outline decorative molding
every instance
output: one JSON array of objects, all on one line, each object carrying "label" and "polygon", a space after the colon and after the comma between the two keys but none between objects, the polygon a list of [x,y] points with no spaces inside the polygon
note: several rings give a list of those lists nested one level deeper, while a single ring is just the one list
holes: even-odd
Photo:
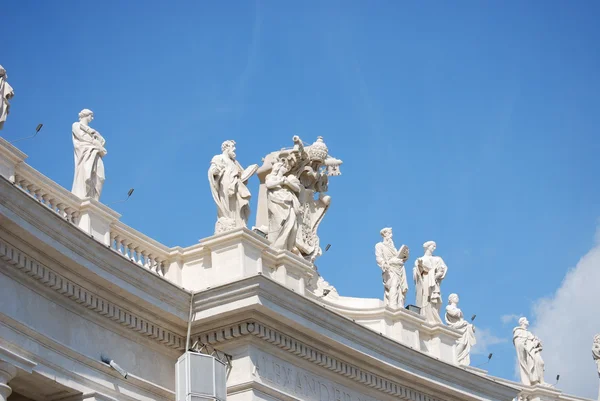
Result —
[{"label": "decorative molding", "polygon": [[441,401],[441,400],[392,381],[336,358],[256,321],[247,321],[198,335],[200,342],[214,345],[245,336],[250,335],[254,336],[306,360],[363,385],[373,388],[386,394],[398,397],[405,400],[416,401]]},{"label": "decorative molding", "polygon": [[34,362],[15,353],[4,347],[0,346],[0,361],[5,361],[22,370],[27,373],[31,373],[37,365],[38,364]]},{"label": "decorative molding", "polygon": [[185,347],[185,338],[163,328],[149,321],[134,314],[78,285],[31,258],[15,247],[0,238],[0,258],[48,287],[68,298],[103,316],[139,333],[147,336],[170,348],[182,351]]}]

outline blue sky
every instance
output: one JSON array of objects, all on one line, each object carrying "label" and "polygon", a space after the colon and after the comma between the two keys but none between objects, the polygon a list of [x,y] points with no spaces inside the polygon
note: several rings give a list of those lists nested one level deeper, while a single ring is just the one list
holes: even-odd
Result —
[{"label": "blue sky", "polygon": [[[421,243],[433,239],[450,269],[442,287],[444,297],[457,291],[465,315],[477,314],[477,328],[490,344],[494,357],[486,367],[494,375],[514,379],[514,352],[511,341],[513,322],[502,323],[503,314],[530,315],[538,299],[554,294],[566,273],[592,246],[600,212],[598,169],[600,110],[600,3],[591,1],[419,2],[382,1],[372,2],[210,2],[188,1],[100,2],[15,0],[3,2],[0,60],[16,93],[2,136],[9,140],[31,134],[39,122],[45,126],[37,139],[19,143],[31,165],[70,190],[74,172],[70,127],[83,107],[95,111],[94,127],[107,139],[106,183],[102,198],[107,205],[125,197],[129,187],[136,187],[130,202],[115,205],[125,223],[166,244],[186,246],[212,234],[216,215],[206,176],[208,164],[224,139],[235,139],[242,165],[254,164],[271,151],[290,145],[294,133],[310,144],[321,134],[334,157],[343,159],[342,176],[330,180],[333,203],[320,228],[321,241],[333,246],[318,262],[320,272],[343,296],[382,297],[381,276],[373,255],[381,227],[393,226],[397,245],[407,243],[412,253],[410,264],[422,251]],[[487,355],[473,355],[472,366],[485,362]],[[249,183],[256,203],[258,180]],[[414,300],[412,285],[407,299]]]}]

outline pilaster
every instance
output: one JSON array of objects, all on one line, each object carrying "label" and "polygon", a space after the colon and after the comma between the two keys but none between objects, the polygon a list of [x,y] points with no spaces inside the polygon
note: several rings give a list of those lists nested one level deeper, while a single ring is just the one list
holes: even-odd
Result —
[{"label": "pilaster", "polygon": [[12,390],[9,386],[8,383],[15,377],[17,373],[17,369],[13,365],[8,363],[4,361],[0,361],[0,401],[6,401],[12,392]]}]

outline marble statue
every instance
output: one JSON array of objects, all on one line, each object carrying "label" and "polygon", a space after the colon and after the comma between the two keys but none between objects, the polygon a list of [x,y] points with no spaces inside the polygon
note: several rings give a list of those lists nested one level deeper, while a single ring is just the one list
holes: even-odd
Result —
[{"label": "marble statue", "polygon": [[382,274],[384,289],[384,295],[385,304],[393,308],[403,308],[405,303],[405,296],[408,290],[405,268],[404,265],[409,256],[409,248],[403,244],[400,249],[396,249],[392,237],[393,237],[392,228],[385,228],[380,231],[383,241],[376,244],[375,249],[376,259],[377,263],[382,270]]},{"label": "marble statue", "polygon": [[[256,171],[260,181],[256,228],[266,233],[273,247],[280,249],[292,250],[313,264],[322,253],[317,230],[331,202],[330,196],[326,195],[330,176],[340,175],[339,167],[343,161],[331,157],[321,136],[311,145],[305,146],[303,142],[298,136],[293,136],[294,147],[270,153],[263,160],[263,165]],[[273,198],[278,185],[273,183],[281,181],[283,177],[290,177],[289,181],[292,185],[284,185],[284,190],[288,192],[287,197],[294,195],[295,200],[294,204],[285,207],[294,209],[296,212],[293,228],[290,221],[285,218],[285,224],[290,226],[280,233],[282,219],[277,214],[282,212],[269,198]],[[285,164],[283,172],[281,165],[283,159]],[[292,233],[295,238],[290,237],[282,238]],[[277,165],[278,173],[273,173]],[[266,183],[268,176],[270,184]],[[277,175],[282,176],[276,179]]]},{"label": "marble statue", "polygon": [[8,84],[7,79],[7,74],[5,69],[0,65],[0,130],[2,129],[9,113],[10,104],[9,101],[14,95],[14,91],[12,87]]},{"label": "marble statue", "polygon": [[93,112],[88,109],[83,109],[79,114],[79,122],[73,123],[72,130],[74,149],[75,170],[72,193],[81,198],[91,198],[99,200],[105,180],[104,164],[102,159],[107,153],[105,146],[105,139],[94,129],[88,126],[93,119]]},{"label": "marble statue", "polygon": [[292,165],[292,162],[287,152],[280,152],[279,159],[274,165],[271,171],[267,176],[265,182],[268,192],[267,198],[269,215],[268,239],[273,247],[298,253],[300,253],[295,245],[298,228],[298,219],[300,212],[300,203],[298,198],[301,188],[300,180],[294,175],[288,174]]},{"label": "marble statue", "polygon": [[541,341],[528,330],[529,322],[525,317],[521,317],[518,321],[519,325],[513,329],[513,343],[516,350],[521,380],[524,385],[547,385],[544,381],[544,362],[541,355],[542,347]]},{"label": "marble statue", "polygon": [[217,207],[217,221],[215,225],[215,234],[217,234],[235,229],[241,227],[246,227],[250,212],[249,204],[251,196],[246,184],[249,179],[258,170],[258,165],[255,164],[248,167],[244,170],[240,164],[236,159],[235,147],[236,143],[232,140],[228,140],[222,143],[221,149],[222,153],[213,157],[208,172],[208,178],[212,195]]},{"label": "marble statue", "polygon": [[476,344],[475,329],[473,325],[464,319],[462,311],[458,307],[459,299],[458,295],[453,293],[448,297],[448,304],[446,307],[445,319],[448,326],[462,332],[461,338],[457,341],[456,350],[457,360],[458,364],[468,366],[470,363],[470,349]]},{"label": "marble statue", "polygon": [[441,282],[445,277],[448,269],[441,257],[433,256],[433,253],[436,248],[436,243],[433,241],[429,241],[423,244],[424,252],[424,256],[417,259],[413,270],[413,278],[415,283],[416,299],[416,305],[421,309],[421,313],[429,323],[443,324],[440,315],[440,311],[442,303],[441,290]]},{"label": "marble statue", "polygon": [[[599,378],[600,376],[600,334],[598,334],[594,336],[592,351],[593,358],[597,365],[597,367]],[[600,401],[600,389],[599,387],[599,391],[598,400]]]}]

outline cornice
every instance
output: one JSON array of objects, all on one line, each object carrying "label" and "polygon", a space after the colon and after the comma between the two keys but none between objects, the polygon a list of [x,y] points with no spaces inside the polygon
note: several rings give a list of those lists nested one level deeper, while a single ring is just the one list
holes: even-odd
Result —
[{"label": "cornice", "polygon": [[[50,338],[43,335],[5,315],[0,312],[0,325],[6,325],[36,343],[42,348],[70,361],[81,364],[117,381],[123,385],[131,386],[142,390],[162,399],[169,400],[174,398],[174,391],[150,382],[128,372],[128,378],[124,379],[108,365],[99,361],[90,358]],[[42,357],[42,355],[47,355],[47,352],[38,352],[34,353],[20,348],[16,349],[14,345],[0,337],[0,350],[5,350],[14,354],[18,353],[20,358],[28,361],[32,366],[32,370],[62,384],[66,383],[58,379],[56,373],[60,373],[67,382],[84,386],[93,391],[105,391],[102,385],[86,376],[78,373],[77,369],[67,368],[62,364],[58,364]],[[126,396],[125,400],[135,401],[132,397]],[[55,372],[48,372],[48,367]],[[70,383],[65,385],[71,387]],[[111,389],[107,392],[115,391]]]},{"label": "cornice", "polygon": [[[428,387],[434,381],[442,392],[461,393],[465,391],[492,396],[496,399],[509,399],[516,395],[514,389],[428,355],[421,351],[384,336],[330,309],[317,301],[303,297],[265,276],[259,275],[199,292],[194,306],[195,316],[194,333],[198,327],[208,330],[236,321],[243,321],[250,318],[278,328],[283,332],[312,343],[316,341],[321,349],[327,349],[336,357],[348,360],[359,359],[363,368],[368,364],[373,371],[385,366],[393,367],[402,378],[410,378],[411,382]],[[228,337],[232,335],[227,329],[223,332],[215,329],[216,336]],[[231,305],[227,311],[223,311],[220,305]],[[470,399],[478,399],[476,395]]]},{"label": "cornice", "polygon": [[441,399],[377,374],[324,352],[255,320],[250,320],[201,334],[197,337],[201,342],[217,346],[226,342],[239,339],[246,336],[251,336],[266,342],[296,356],[355,382],[391,396],[412,401],[441,401]]},{"label": "cornice", "polygon": [[0,258],[50,289],[100,315],[136,332],[146,336],[172,349],[181,350],[185,347],[185,338],[160,326],[151,320],[144,318],[89,290],[70,280],[30,257],[0,237]]},{"label": "cornice", "polygon": [[34,367],[38,364],[34,362],[17,354],[6,348],[0,345],[0,360],[7,362],[16,367],[22,370],[27,373],[31,373]]},{"label": "cornice", "polygon": [[102,287],[117,294],[126,293],[129,298],[137,297],[149,303],[150,307],[156,308],[157,301],[167,307],[173,316],[169,316],[179,324],[184,324],[187,320],[189,300],[189,292],[155,273],[147,270],[97,241],[72,224],[66,221],[57,214],[6,181],[0,178],[0,220],[5,220],[1,226],[11,235],[18,237],[36,251],[44,250],[44,257],[61,261],[60,265],[71,274],[93,281],[95,285]]}]

